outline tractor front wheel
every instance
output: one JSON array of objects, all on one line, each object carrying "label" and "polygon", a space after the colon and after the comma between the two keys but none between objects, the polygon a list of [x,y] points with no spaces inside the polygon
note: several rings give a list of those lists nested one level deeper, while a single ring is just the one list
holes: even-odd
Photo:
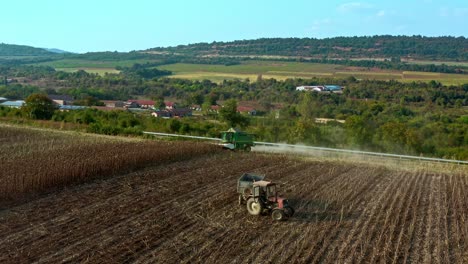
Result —
[{"label": "tractor front wheel", "polygon": [[271,215],[273,220],[277,221],[281,221],[286,219],[286,216],[283,210],[279,209],[275,209],[273,210]]},{"label": "tractor front wheel", "polygon": [[247,200],[247,204],[246,206],[249,213],[249,214],[254,215],[260,215],[260,214],[262,211],[263,210],[262,205],[258,200],[257,202],[254,198],[250,198]]}]

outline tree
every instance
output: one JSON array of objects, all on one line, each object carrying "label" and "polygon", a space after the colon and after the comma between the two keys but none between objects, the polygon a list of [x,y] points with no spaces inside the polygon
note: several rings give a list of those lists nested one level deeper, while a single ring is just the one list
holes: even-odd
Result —
[{"label": "tree", "polygon": [[154,106],[157,109],[165,109],[166,105],[165,106],[164,98],[163,96],[159,96],[154,98],[155,103]]},{"label": "tree", "polygon": [[312,122],[314,122],[315,112],[318,108],[318,107],[313,97],[311,92],[303,92],[301,95],[300,101],[297,108],[298,111],[304,120]]},{"label": "tree", "polygon": [[33,94],[25,99],[25,105],[21,108],[24,112],[29,118],[36,119],[50,119],[54,113],[54,111],[58,108],[50,98],[43,94]]},{"label": "tree", "polygon": [[238,125],[242,127],[244,127],[248,125],[249,121],[247,117],[243,116],[239,113],[237,111],[237,101],[234,99],[228,99],[223,106],[219,111],[220,116],[222,120],[226,122],[229,126],[234,127]]}]

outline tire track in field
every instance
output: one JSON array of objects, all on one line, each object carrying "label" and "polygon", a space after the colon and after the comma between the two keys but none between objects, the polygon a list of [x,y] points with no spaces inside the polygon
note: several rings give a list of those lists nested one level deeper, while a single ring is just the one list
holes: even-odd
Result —
[{"label": "tire track in field", "polygon": [[[379,230],[379,225],[383,222],[383,231],[387,231],[384,229],[387,228],[387,224],[391,215],[391,213],[394,209],[395,205],[401,198],[402,194],[406,193],[408,185],[409,180],[404,173],[399,173],[397,177],[402,178],[403,187],[398,186],[393,190],[393,194],[387,199],[385,203],[381,204],[381,208],[382,212],[375,215],[374,220],[368,231],[365,238],[367,245],[374,245],[375,239],[379,243],[384,233]],[[363,247],[358,256],[356,261],[359,263],[363,261],[369,251],[374,250],[368,246],[367,247]]]},{"label": "tire track in field", "polygon": [[[109,207],[108,206],[109,201],[105,201],[104,203],[103,201],[104,206],[105,206]],[[96,224],[101,224],[101,225],[104,223],[98,223]],[[103,224],[106,225],[106,223]],[[92,185],[91,187],[93,188]],[[84,225],[79,225],[82,226]],[[111,219],[113,219],[112,217]],[[97,230],[99,230],[98,228]]]},{"label": "tire track in field", "polygon": [[[75,221],[78,217],[80,218],[89,219],[90,222],[94,219],[93,215],[102,208],[104,208],[101,212],[107,212],[108,203],[116,203],[116,200],[122,200],[122,196],[126,196],[130,194],[126,190],[116,193],[117,195],[111,193],[112,197],[106,199],[106,203],[91,203],[86,206],[73,211],[71,215],[60,215],[53,219],[47,220],[39,219],[42,221],[57,228],[64,225],[67,225]],[[24,246],[24,241],[29,240],[29,242],[34,242],[29,239],[32,233],[37,229],[37,224],[33,225],[30,225],[28,229],[22,231],[15,234],[15,239]],[[6,237],[5,241],[14,242],[14,239]],[[141,197],[139,197],[134,201],[137,202],[144,199]],[[94,190],[94,185],[88,186],[88,187]],[[103,182],[104,186],[108,186],[107,182]],[[203,170],[203,167],[198,169]],[[172,178],[167,180],[172,181]],[[87,225],[84,222],[83,225]],[[23,234],[23,236],[19,235]]]},{"label": "tire track in field", "polygon": [[[100,197],[104,199],[110,196],[123,195],[127,195],[128,191],[123,188],[121,180],[125,178],[128,174],[116,177],[95,183],[85,184],[80,186],[76,186],[73,190],[68,192],[66,190],[59,193],[55,193],[35,201],[33,206],[30,205],[17,207],[12,209],[12,211],[20,211],[29,218],[23,217],[8,222],[14,222],[17,228],[13,227],[9,227],[9,233],[4,232],[5,235],[12,233],[19,233],[23,227],[23,231],[29,232],[31,230],[24,230],[25,226],[27,228],[31,222],[39,222],[44,220],[42,214],[38,214],[35,212],[50,212],[50,208],[54,201],[65,192],[69,193],[74,195],[65,195],[66,199],[62,199],[60,207],[55,206],[54,209],[57,209],[53,213],[57,215],[61,215],[64,213],[69,213],[68,208],[73,207],[77,213],[81,209],[97,206],[91,202]],[[199,165],[205,160],[205,156],[200,159],[174,163],[175,166],[180,165],[190,165],[192,162]],[[171,172],[170,169],[158,165],[153,168],[161,168],[161,176],[165,178],[169,177]],[[103,186],[102,191],[96,193],[92,187],[95,184]],[[144,169],[142,172],[139,171],[135,176],[140,176],[144,173]],[[5,219],[2,221],[7,221],[10,219]],[[88,191],[92,188],[92,192]],[[113,186],[117,184],[119,186]]]},{"label": "tire track in field", "polygon": [[[333,168],[328,173],[326,178],[320,180],[318,179],[315,181],[319,183],[314,187],[312,191],[306,190],[308,191],[302,189],[303,185],[299,188],[299,194],[309,195],[304,197],[305,203],[301,203],[300,205],[296,207],[296,216],[289,221],[293,222],[295,218],[301,217],[307,209],[306,208],[312,203],[313,199],[310,199],[310,194],[315,196],[317,195],[316,191],[327,188],[323,184],[331,186],[330,182],[338,182],[345,173],[351,169],[343,168],[344,172],[340,174],[335,174],[337,170]],[[258,246],[256,250],[250,253],[246,258],[246,262],[255,262],[255,259],[257,259],[259,254],[264,251],[269,249],[270,241],[263,241],[264,244],[262,246]],[[279,243],[284,236],[288,235],[288,233],[282,233],[284,234],[280,237],[274,240]],[[300,182],[307,181],[307,179],[302,179],[302,177]],[[306,185],[309,187],[314,185]],[[295,179],[297,176],[295,174]],[[325,166],[325,170],[327,169]]]},{"label": "tire track in field", "polygon": [[[210,245],[213,245],[214,249],[207,251],[201,251],[199,254],[193,255],[188,259],[184,260],[188,262],[192,262],[194,258],[201,259],[205,259],[211,256],[213,253],[220,252],[219,247],[221,246],[218,244],[215,245],[211,243]],[[307,164],[303,163],[296,164],[290,163],[289,166],[284,166],[275,172],[280,175],[284,173],[290,174],[290,172],[295,171],[299,168],[301,169],[305,169]],[[223,236],[222,240],[216,241],[222,244],[231,245],[231,242],[236,240],[235,236],[230,239],[230,236]],[[225,202],[220,204],[224,206],[218,210],[223,212],[223,208],[228,211],[233,209],[229,204],[227,206]],[[222,221],[222,219],[218,219],[211,216],[209,221]],[[192,239],[195,241],[199,241],[200,234],[196,234],[196,237]],[[207,244],[203,240],[198,243],[200,244]],[[222,225],[227,225],[231,226],[236,223],[231,224],[227,223]],[[226,227],[223,227],[222,230],[226,230]],[[270,170],[270,167],[266,167],[266,169]],[[227,243],[223,242],[228,239]],[[208,248],[208,246],[204,245],[204,247]],[[268,175],[267,178],[271,178]],[[231,219],[234,220],[236,219]]]},{"label": "tire track in field", "polygon": [[428,213],[427,213],[430,209],[430,202],[431,188],[433,180],[433,176],[426,173],[424,174],[428,179],[426,185],[422,187],[421,201],[421,205],[419,206],[417,214],[415,216],[416,219],[414,235],[412,240],[407,259],[411,262],[416,263],[420,263],[422,260],[423,247],[427,232],[427,228],[426,223],[428,219]]},{"label": "tire track in field", "polygon": [[[279,179],[282,180],[291,180],[290,178],[294,178],[292,179],[297,182],[300,179],[297,179],[297,175],[303,173],[301,172],[307,171],[311,169],[311,165],[309,164],[304,163],[300,165],[295,164],[291,167],[293,168],[288,171],[291,171],[285,175],[288,175],[284,178]],[[269,219],[269,216],[263,216],[264,219],[258,219],[263,221],[261,222],[269,221],[273,226],[274,229],[277,223],[274,223],[273,220],[266,220]],[[226,248],[229,248],[235,244],[235,239],[231,239],[229,243],[227,243]],[[218,258],[216,257],[222,257],[218,255],[220,254],[214,254],[214,256],[209,256],[214,260]],[[217,250],[219,251],[221,255],[222,250]],[[287,186],[290,187],[292,186]]]},{"label": "tire track in field", "polygon": [[407,216],[415,194],[415,190],[420,177],[410,174],[406,174],[402,177],[409,178],[409,182],[404,187],[401,193],[395,193],[396,198],[394,201],[395,206],[391,206],[392,210],[388,211],[380,232],[379,232],[377,241],[372,245],[374,245],[369,263],[386,262],[390,259],[389,253],[393,252],[397,253],[401,242],[401,239],[394,240],[394,236],[400,227],[400,235],[406,225]]},{"label": "tire track in field", "polygon": [[[353,212],[353,208],[356,204],[361,202],[364,197],[362,193],[367,191],[373,187],[373,185],[381,179],[381,175],[377,175],[373,176],[369,179],[363,179],[362,175],[353,171],[346,172],[352,176],[343,182],[339,181],[338,184],[332,184],[332,189],[323,191],[331,197],[335,197],[337,205],[335,205],[337,211],[341,203],[340,218],[335,221],[341,221],[342,215],[348,215]],[[299,242],[304,250],[297,251],[295,250],[290,250],[290,254],[281,254],[284,256],[279,259],[275,259],[276,255],[272,255],[269,260],[274,262],[278,261],[280,262],[285,261],[300,262],[299,258],[304,258],[310,256],[312,252],[307,253],[306,256],[301,257],[299,252],[303,252],[307,248],[312,249],[316,246],[319,239],[314,239],[318,236],[312,233],[310,234],[304,234],[298,242]],[[342,190],[338,196],[335,194],[334,190]],[[329,246],[329,247],[333,247],[333,240]],[[343,222],[347,221],[345,216]],[[335,216],[338,218],[338,211]],[[307,222],[304,226],[310,225]],[[329,254],[331,250],[327,250],[328,254]],[[326,233],[321,233],[325,236],[326,236]],[[314,237],[311,241],[310,237]],[[346,207],[346,211],[343,209]],[[293,238],[289,239],[289,241]]]},{"label": "tire track in field", "polygon": [[[90,237],[87,237],[83,240],[79,240],[65,249],[64,250],[63,254],[66,254],[67,251],[75,252],[78,250],[86,251],[86,247],[82,245],[88,241],[94,241],[98,240],[98,237],[106,233],[111,232],[116,232],[120,229],[125,229],[126,225],[137,219],[143,219],[152,213],[161,209],[162,206],[167,206],[166,212],[171,209],[170,204],[180,199],[185,199],[190,201],[192,197],[203,197],[203,194],[220,187],[214,184],[206,186],[207,188],[203,187],[203,186],[194,190],[167,200],[159,204],[158,206],[150,208],[142,212],[139,212],[129,217],[116,221],[111,224],[107,224],[105,229],[101,230],[99,233],[94,235]],[[170,217],[178,217],[184,213],[180,213],[173,216],[170,215]],[[100,243],[100,247],[106,244],[102,240]],[[201,175],[206,175],[203,171],[199,171]],[[225,175],[224,179],[229,179],[230,177],[228,174],[227,178]],[[140,234],[134,234],[133,237],[134,237]],[[231,165],[227,164],[225,165],[228,167]],[[145,232],[144,230],[139,233]],[[251,164],[252,167],[255,164]]]},{"label": "tire track in field", "polygon": [[[346,223],[342,223],[340,222],[334,226],[332,230],[330,230],[331,234],[325,243],[326,247],[322,245],[322,247],[312,258],[310,253],[309,256],[309,260],[314,263],[323,262],[329,258],[333,258],[334,261],[336,257],[331,255],[330,251],[335,251],[339,252],[339,248],[338,250],[339,245],[337,242],[339,237],[343,235],[346,228]],[[360,197],[358,196],[361,195],[361,192],[360,192],[356,194],[356,197]],[[370,184],[366,188],[371,188],[372,183],[368,183]],[[361,197],[362,200],[365,197]]]},{"label": "tire track in field", "polygon": [[384,185],[383,190],[379,193],[377,188],[376,191],[376,196],[374,200],[370,204],[366,206],[363,212],[358,219],[350,229],[349,233],[339,248],[337,258],[340,262],[344,262],[349,260],[353,255],[349,252],[356,252],[358,245],[362,247],[363,239],[367,230],[370,226],[373,219],[379,212],[383,204],[385,204],[388,199],[390,199],[393,189],[400,184],[403,178],[395,180],[393,175],[390,175],[385,178],[386,181],[381,185]]},{"label": "tire track in field", "polygon": [[[449,200],[450,204],[449,209],[449,218],[448,224],[450,232],[451,240],[450,238],[451,258],[455,260],[454,263],[463,263],[464,258],[468,259],[466,251],[468,251],[466,248],[468,245],[467,238],[462,235],[465,227],[465,236],[466,236],[466,221],[463,228],[462,224],[465,219],[466,205],[462,204],[467,199],[466,194],[462,190],[466,190],[466,180],[468,176],[462,175],[453,175],[449,184],[449,188],[447,192],[449,195]],[[465,250],[462,249],[465,247]]]},{"label": "tire track in field", "polygon": [[[198,191],[203,192],[204,192],[208,194],[211,189],[217,189],[221,188],[220,185],[213,185],[212,187],[208,186],[207,186],[208,188],[201,189]],[[190,194],[190,198],[197,197],[201,197],[202,199],[200,200],[204,200],[203,197],[202,193],[196,192],[198,193],[192,192]],[[136,236],[141,234],[137,234],[133,236],[134,240],[138,240],[138,236]],[[189,208],[191,206],[187,205],[182,205],[181,207],[185,208]],[[254,166],[258,164],[259,163],[252,163],[252,166]],[[225,184],[230,184],[226,181],[222,181],[226,183]],[[187,201],[191,201],[191,199],[186,199]],[[227,185],[226,185],[226,187],[230,187]],[[229,177],[228,175],[227,177]],[[147,215],[146,213],[145,215]]]},{"label": "tire track in field", "polygon": [[[297,164],[292,164],[290,168],[289,167],[285,177],[281,178],[278,179],[281,180],[288,180],[288,178],[293,178],[295,183],[296,181],[297,183],[297,175],[298,171],[303,172],[311,169],[311,165],[309,164],[304,163],[301,163]],[[259,238],[264,236],[261,232],[262,230],[266,230],[270,228],[270,226],[268,225],[261,225],[254,228],[255,232],[252,235],[254,236],[258,234]],[[272,220],[269,220],[268,216],[258,218],[254,218],[259,220],[253,220],[258,224],[265,223],[265,220],[273,224]],[[230,240],[231,241],[227,244],[228,248],[232,245],[232,246],[236,246],[235,245],[234,241],[237,239],[234,238]],[[217,252],[223,251],[218,248],[213,250],[215,252],[219,251]],[[280,173],[276,173],[280,175],[282,174]],[[272,175],[273,178],[276,175]],[[191,259],[187,260],[190,262]],[[270,232],[266,231],[264,231],[268,233]]]},{"label": "tire track in field", "polygon": [[[305,253],[305,251],[299,251],[299,254],[292,256],[294,261],[302,261],[306,258],[312,253],[309,252],[315,251],[314,248],[317,247],[320,240],[327,236],[331,223],[329,222],[324,222],[320,224],[325,226],[323,228],[319,226],[317,230],[313,230],[319,233],[319,236],[311,234],[311,236],[315,238],[312,240],[308,239],[309,235],[308,234],[303,236],[299,242],[303,244],[300,245],[305,249],[308,249],[309,253]],[[329,192],[334,189],[338,186],[340,186],[341,182],[346,182],[341,180],[341,177],[334,177],[336,170],[333,168],[329,173],[333,178],[330,180],[323,183],[325,185],[324,187],[318,186],[319,191],[314,194],[313,198],[318,198],[320,192],[323,199],[332,201],[332,196]],[[350,170],[346,170],[337,174],[340,176],[345,176],[351,174],[351,177],[359,175]],[[308,202],[304,206],[305,208],[314,200],[309,198]],[[323,219],[316,218],[316,222],[318,223],[322,222]],[[322,212],[322,213],[328,210],[327,208],[324,208]]]},{"label": "tire track in field", "polygon": [[[286,222],[276,223],[272,221],[273,227],[272,233],[282,233],[282,234],[271,239],[264,239],[262,242],[264,243],[258,248],[260,249],[253,254],[251,252],[250,256],[253,262],[260,262],[269,261],[278,253],[282,251],[278,250],[271,252],[271,248],[281,248],[282,241],[286,240],[286,237],[298,235],[293,232],[281,232],[283,229],[297,225],[298,220],[293,217]],[[304,178],[307,173],[311,168],[310,167],[303,170],[298,171],[291,176],[293,178],[297,186],[303,182],[309,180]],[[310,185],[315,187],[308,191],[308,193],[313,193],[320,188],[320,185]],[[301,207],[296,207],[296,216],[301,213]],[[332,178],[328,180],[333,180],[334,174],[329,173],[326,177]],[[318,170],[327,169],[322,164]],[[322,175],[319,174],[315,181],[319,181]],[[304,228],[304,222],[296,228]],[[306,197],[303,198],[307,199]]]},{"label": "tire track in field", "polygon": [[434,229],[435,225],[435,218],[433,212],[435,200],[435,196],[437,191],[435,188],[437,178],[433,175],[431,175],[431,179],[429,189],[430,190],[428,200],[429,205],[428,206],[428,210],[426,210],[426,219],[427,219],[425,227],[424,238],[423,240],[424,242],[421,252],[421,254],[418,260],[419,262],[430,263],[438,261],[433,258],[432,251],[435,246],[436,241],[434,239],[433,234],[437,235],[437,230]]},{"label": "tire track in field", "polygon": [[440,182],[441,185],[439,190],[441,195],[440,201],[441,203],[440,207],[442,212],[440,213],[442,220],[441,218],[442,223],[440,223],[441,228],[443,229],[442,233],[443,233],[441,238],[443,243],[441,251],[442,253],[442,258],[441,263],[450,263],[449,231],[448,228],[448,208],[449,206],[447,192],[447,178],[451,177],[448,175],[439,175],[443,178]]},{"label": "tire track in field", "polygon": [[[360,168],[354,168],[354,170],[344,172],[341,176],[350,176],[345,180],[331,181],[327,183],[330,189],[325,188],[321,188],[320,192],[322,192],[323,199],[330,201],[332,205],[329,209],[325,208],[325,211],[334,211],[334,221],[340,221],[342,215],[347,215],[353,210],[352,208],[355,204],[358,193],[362,190],[366,189],[371,185],[371,181],[365,181],[363,185],[360,185],[363,179],[361,174],[354,172]],[[294,248],[290,249],[291,246],[288,244],[289,253],[281,253],[278,261],[283,261],[302,262],[307,258],[315,251],[321,241],[330,236],[336,224],[336,222],[333,227],[331,222],[323,223],[324,227],[318,226],[318,229],[314,230],[315,229],[305,228],[311,232],[302,234],[300,240],[296,241],[296,245],[302,250],[298,250]],[[337,191],[343,189],[348,191],[337,194]],[[275,262],[279,254],[272,256]],[[315,223],[322,221],[317,218]],[[354,189],[355,186],[359,186],[360,189]],[[344,209],[345,207],[349,207],[345,213]],[[312,223],[308,223],[303,225],[305,227]],[[331,244],[324,244],[323,246],[331,246]],[[372,181],[379,177],[371,178]],[[352,204],[346,204],[352,200]],[[313,236],[313,240],[309,238]],[[320,193],[315,194],[320,196]]]},{"label": "tire track in field", "polygon": [[[396,242],[393,242],[393,246],[390,244],[391,240],[387,240],[386,247],[391,248],[387,251],[383,260],[387,260],[392,259],[392,263],[406,263],[407,256],[409,248],[411,244],[410,242],[414,232],[414,226],[416,219],[415,215],[420,204],[421,194],[421,190],[428,178],[423,174],[419,172],[419,174],[412,176],[418,179],[413,185],[413,187],[410,193],[410,197],[406,200],[407,205],[402,217],[398,218],[402,221],[395,224],[400,227],[398,234],[396,237]],[[393,252],[393,256],[390,256],[392,252]],[[392,246],[395,249],[391,250]]]},{"label": "tire track in field", "polygon": [[442,263],[441,258],[443,258],[443,252],[442,248],[443,238],[443,228],[441,222],[443,218],[441,206],[442,194],[441,185],[442,179],[442,175],[433,175],[435,182],[433,188],[433,194],[434,192],[432,206],[433,212],[430,211],[431,215],[433,215],[434,220],[433,218],[432,225],[428,227],[434,232],[431,236],[432,243],[430,245],[428,253],[431,257],[431,263]]},{"label": "tire track in field", "polygon": [[[464,222],[464,226],[462,228],[462,233],[464,238],[463,243],[464,253],[462,253],[462,261],[466,263],[468,263],[468,215],[468,195],[467,191],[463,192],[462,193],[464,198],[461,198],[461,202],[464,209],[462,212],[462,218]],[[466,175],[463,177],[462,175],[458,176],[463,179],[463,185],[462,183],[463,190],[467,190],[468,188],[468,176]]]}]

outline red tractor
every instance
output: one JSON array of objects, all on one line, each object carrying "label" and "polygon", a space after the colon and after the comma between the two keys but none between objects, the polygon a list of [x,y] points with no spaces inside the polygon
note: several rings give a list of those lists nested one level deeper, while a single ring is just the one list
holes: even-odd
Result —
[{"label": "red tractor", "polygon": [[289,204],[287,199],[279,197],[276,188],[276,184],[268,181],[263,180],[265,176],[245,173],[239,178],[238,183],[237,190],[239,194],[239,204],[245,204],[250,215],[270,214],[274,220],[281,221],[293,216],[294,214],[294,209]]}]

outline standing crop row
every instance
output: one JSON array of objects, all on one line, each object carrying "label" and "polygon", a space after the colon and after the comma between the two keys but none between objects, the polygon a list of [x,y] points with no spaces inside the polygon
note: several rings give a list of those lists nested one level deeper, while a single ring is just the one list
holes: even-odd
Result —
[{"label": "standing crop row", "polygon": [[0,140],[3,144],[0,156],[1,165],[0,184],[0,201],[11,201],[30,193],[46,191],[52,188],[78,182],[84,182],[94,178],[106,177],[138,169],[147,166],[158,165],[211,153],[218,150],[215,146],[194,142],[173,142],[161,141],[121,140],[90,137],[79,135],[27,130],[22,129],[0,127]]}]

